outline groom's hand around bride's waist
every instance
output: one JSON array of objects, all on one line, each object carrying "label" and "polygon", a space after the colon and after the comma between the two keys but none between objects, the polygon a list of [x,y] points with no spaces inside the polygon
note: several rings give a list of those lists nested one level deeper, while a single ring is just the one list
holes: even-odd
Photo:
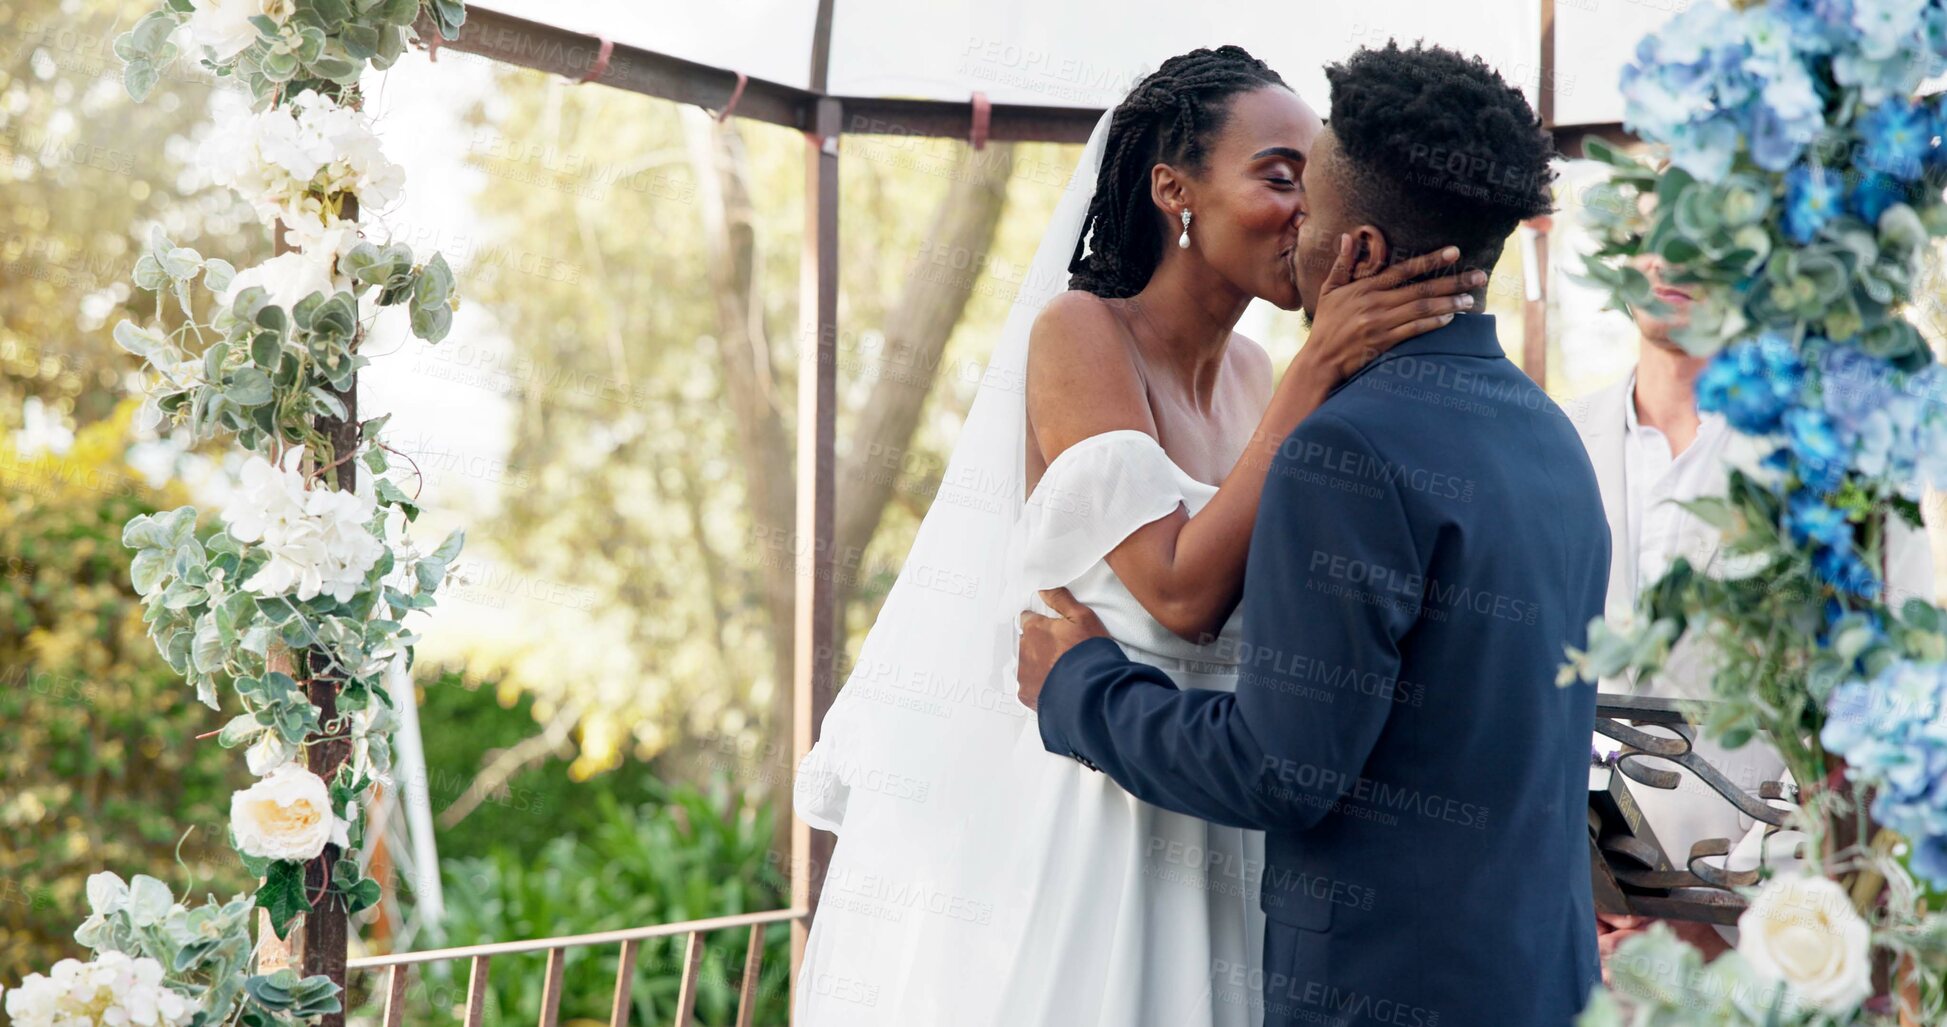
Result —
[{"label": "groom's hand around bride's waist", "polygon": [[1040,591],[1042,598],[1059,616],[1049,617],[1024,611],[1019,618],[1020,634],[1017,677],[1020,701],[1031,709],[1036,708],[1041,691],[1049,672],[1062,655],[1082,642],[1092,638],[1109,638],[1109,634],[1093,611],[1075,599],[1066,588]]}]

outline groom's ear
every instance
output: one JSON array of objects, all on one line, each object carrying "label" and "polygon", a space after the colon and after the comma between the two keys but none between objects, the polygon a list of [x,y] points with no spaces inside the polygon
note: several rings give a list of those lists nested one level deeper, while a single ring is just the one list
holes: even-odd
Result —
[{"label": "groom's ear", "polygon": [[1390,245],[1384,233],[1374,225],[1362,224],[1352,231],[1354,246],[1354,260],[1351,277],[1354,281],[1368,277],[1385,269],[1391,261]]}]

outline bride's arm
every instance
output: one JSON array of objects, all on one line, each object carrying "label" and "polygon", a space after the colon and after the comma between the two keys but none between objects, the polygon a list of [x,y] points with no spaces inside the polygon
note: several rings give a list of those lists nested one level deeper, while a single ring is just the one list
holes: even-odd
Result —
[{"label": "bride's arm", "polygon": [[[1473,290],[1486,278],[1482,272],[1412,282],[1456,260],[1453,248],[1417,257],[1355,282],[1350,280],[1350,250],[1343,239],[1339,256],[1323,288],[1308,341],[1286,371],[1248,445],[1211,500],[1192,518],[1182,508],[1133,532],[1106,557],[1113,571],[1150,615],[1172,632],[1191,641],[1207,641],[1221,629],[1240,599],[1248,545],[1266,475],[1281,443],[1324,399],[1333,386],[1396,343],[1446,323],[1463,307],[1455,294]],[[1143,385],[1113,314],[1102,303],[1081,300],[1051,303],[1032,329],[1027,381],[1029,417],[1040,452],[1049,462],[1070,445],[1097,434],[1126,428],[1158,435]]]}]

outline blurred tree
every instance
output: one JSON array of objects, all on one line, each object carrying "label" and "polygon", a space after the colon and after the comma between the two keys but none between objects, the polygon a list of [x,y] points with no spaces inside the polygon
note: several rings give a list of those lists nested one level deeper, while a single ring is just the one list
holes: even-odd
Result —
[{"label": "blurred tree", "polygon": [[107,419],[82,429],[67,453],[21,453],[0,435],[0,603],[0,720],[9,739],[0,749],[0,826],[8,840],[0,849],[0,965],[11,982],[24,967],[45,967],[77,952],[71,932],[86,912],[85,879],[96,870],[149,874],[200,897],[205,891],[227,898],[250,883],[224,837],[229,795],[248,781],[241,759],[197,735],[220,727],[225,717],[196,703],[193,693],[155,651],[128,575],[132,554],[121,545],[122,525],[131,518],[184,503],[180,488],[153,489],[122,461],[134,401],[128,401]]},{"label": "blurred tree", "polygon": [[205,121],[213,80],[183,63],[170,72],[139,111],[126,95],[112,40],[154,5],[143,0],[0,0],[0,312],[0,430],[20,426],[23,399],[37,396],[58,416],[82,425],[108,416],[121,394],[120,382],[139,362],[113,343],[109,330],[121,317],[153,318],[154,296],[136,291],[130,279],[136,248],[148,222],[160,220],[174,240],[240,263],[245,252],[268,255],[268,238],[242,231],[233,198],[226,190],[204,190],[187,170],[196,146],[190,130]]},{"label": "blurred tree", "polygon": [[[522,468],[525,487],[507,490],[501,518],[482,534],[527,576],[571,585],[576,601],[532,603],[520,639],[469,657],[469,673],[536,694],[536,717],[558,733],[571,727],[583,776],[667,751],[667,764],[701,778],[721,769],[751,787],[787,792],[791,609],[794,590],[794,433],[804,138],[791,130],[714,119],[634,94],[567,87],[525,74],[502,74],[494,98],[475,114],[475,160],[489,183],[479,198],[488,250],[518,258],[476,262],[468,290],[502,322],[514,347],[503,368],[518,410],[508,466]],[[1024,266],[1073,159],[1063,148],[1030,147],[1041,190],[1005,218],[1022,154],[1002,143],[974,152],[962,143],[847,137],[841,189],[839,592],[859,625],[884,594],[944,466],[944,450],[979,378],[953,369],[982,362],[1012,298],[1006,268]],[[1012,264],[989,257],[1001,246],[1020,255]]]}]

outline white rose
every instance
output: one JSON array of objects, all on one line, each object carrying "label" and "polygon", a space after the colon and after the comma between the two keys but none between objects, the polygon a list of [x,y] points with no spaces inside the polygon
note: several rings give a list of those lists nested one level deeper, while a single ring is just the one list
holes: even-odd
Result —
[{"label": "white rose", "polygon": [[225,306],[229,306],[242,291],[253,286],[261,286],[267,291],[270,304],[289,310],[311,294],[322,292],[328,297],[336,291],[330,270],[336,255],[315,255],[311,252],[291,251],[273,257],[260,264],[238,271],[221,298]]},{"label": "white rose", "polygon": [[258,39],[258,30],[248,19],[262,12],[256,0],[199,0],[188,21],[189,30],[194,41],[210,49],[212,57],[219,62],[229,61]]},{"label": "white rose", "polygon": [[1775,878],[1767,883],[1739,919],[1738,951],[1757,972],[1775,981],[1783,981],[1798,999],[1833,1014],[1851,1011],[1871,995],[1870,929],[1855,911],[1844,888],[1827,878],[1807,875]]},{"label": "white rose", "polygon": [[316,857],[329,842],[345,848],[347,825],[332,813],[329,790],[323,778],[292,762],[280,767],[252,786],[232,794],[231,823],[239,850],[250,856],[272,859],[307,860]]}]

